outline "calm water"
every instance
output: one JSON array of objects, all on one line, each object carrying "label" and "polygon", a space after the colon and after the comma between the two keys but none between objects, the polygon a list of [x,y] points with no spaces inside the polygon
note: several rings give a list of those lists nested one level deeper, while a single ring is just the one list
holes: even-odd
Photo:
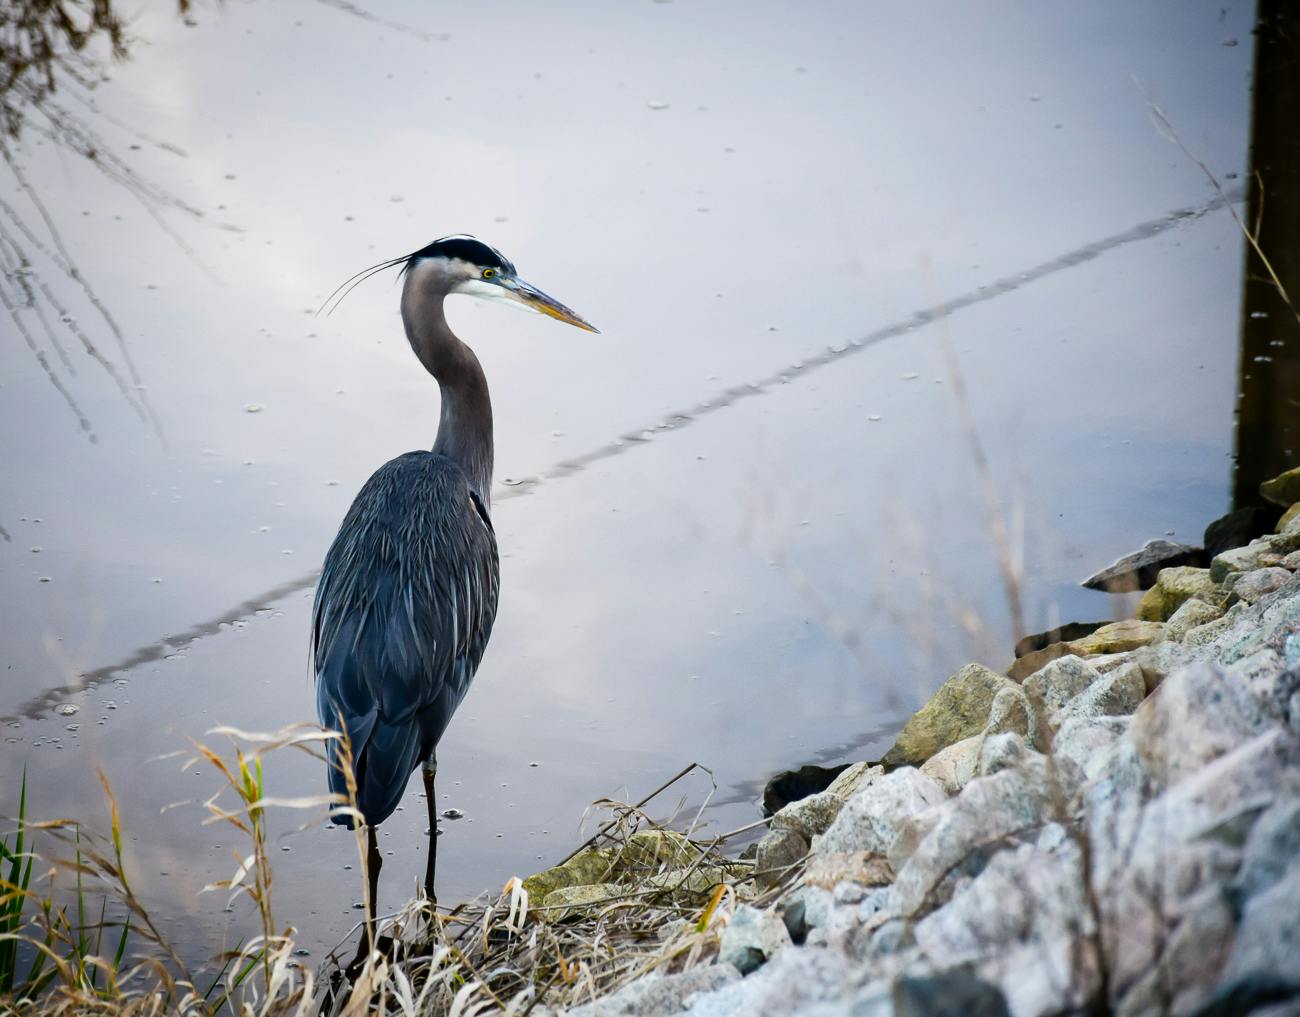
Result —
[{"label": "calm water", "polygon": [[[1078,589],[1077,579],[1151,535],[1198,542],[1204,523],[1229,507],[1242,239],[1202,174],[1150,121],[1152,98],[1227,188],[1246,170],[1251,5],[735,3],[566,4],[563,18],[524,2],[465,7],[386,2],[379,23],[323,3],[287,0],[199,10],[187,27],[162,3],[132,22],[138,45],[96,93],[104,141],[202,215],[164,209],[169,237],[130,195],[66,152],[28,135],[22,157],[80,267],[114,314],[161,428],[160,438],[68,334],[70,373],[51,351],[47,358],[94,431],[92,444],[9,319],[0,328],[4,484],[0,488],[1,813],[12,814],[19,771],[26,765],[37,813],[102,819],[95,767],[118,787],[139,880],[189,951],[210,952],[248,929],[246,912],[195,890],[230,873],[231,837],[199,825],[199,807],[160,808],[212,792],[213,778],[160,759],[220,723],[265,730],[313,717],[306,642],[313,574],[357,487],[388,457],[432,443],[438,394],[403,340],[391,278],[366,283],[328,320],[310,313],[351,272],[451,232],[472,232],[502,249],[527,277],[598,324],[601,337],[462,298],[449,317],[482,358],[495,394],[503,594],[496,631],[475,685],[440,748],[440,805],[465,811],[441,838],[439,896],[449,902],[549,864],[575,845],[583,807],[601,794],[641,794],[693,759],[712,767],[719,786],[707,818],[716,830],[750,821],[756,787],[775,770],[817,758],[873,757],[932,688],[970,658],[1005,666],[1013,637],[991,534],[943,345],[956,349],[973,415],[1025,563],[1026,625],[1124,615],[1131,605]],[[276,909],[317,955],[347,931],[360,890],[348,835],[279,823]],[[404,810],[384,826],[383,907],[405,900],[422,872],[424,816],[416,779]],[[124,375],[126,359],[78,290],[45,266],[45,277]],[[270,765],[274,793],[314,794],[324,777],[308,760],[283,757]],[[38,221],[6,175],[3,197]]]}]

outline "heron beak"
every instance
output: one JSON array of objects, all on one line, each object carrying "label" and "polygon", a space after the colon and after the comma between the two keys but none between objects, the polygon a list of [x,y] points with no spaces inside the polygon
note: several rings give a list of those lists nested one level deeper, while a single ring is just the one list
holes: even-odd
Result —
[{"label": "heron beak", "polygon": [[530,284],[517,278],[502,278],[499,283],[506,296],[527,308],[592,333],[599,334],[599,330],[569,308]]}]

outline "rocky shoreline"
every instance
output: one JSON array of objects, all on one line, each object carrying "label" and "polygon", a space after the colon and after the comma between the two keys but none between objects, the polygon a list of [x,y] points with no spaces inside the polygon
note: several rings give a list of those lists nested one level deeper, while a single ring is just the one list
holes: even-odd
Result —
[{"label": "rocky shoreline", "polygon": [[[666,944],[691,942],[686,962],[665,964],[605,997],[562,1012],[581,1016],[687,1014],[697,1017],[901,1017],[1087,1014],[1300,1017],[1300,469],[1264,484],[1263,496],[1283,508],[1274,531],[1240,546],[1219,548],[1201,566],[1172,544],[1180,563],[1161,567],[1159,553],[1137,554],[1111,568],[1145,592],[1136,619],[1101,626],[1026,650],[1005,675],[973,663],[961,669],[913,716],[883,760],[844,768],[826,789],[781,807],[744,875],[697,872],[703,881],[728,886],[735,904],[697,922],[668,922],[660,934]],[[598,907],[603,893],[594,877],[558,867],[524,882],[549,922],[570,914],[556,906]]]}]

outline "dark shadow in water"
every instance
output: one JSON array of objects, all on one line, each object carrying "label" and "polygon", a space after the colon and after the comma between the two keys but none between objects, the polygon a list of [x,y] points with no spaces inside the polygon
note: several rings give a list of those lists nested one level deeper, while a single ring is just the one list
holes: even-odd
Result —
[{"label": "dark shadow in water", "polygon": [[[562,461],[540,476],[505,482],[493,495],[494,502],[530,493],[543,483],[569,476],[596,462],[617,456],[651,440],[655,433],[677,429],[747,398],[768,392],[776,386],[801,378],[818,368],[833,364],[883,341],[906,333],[945,315],[1019,289],[1031,283],[1092,260],[1120,246],[1156,237],[1176,226],[1196,220],[1244,197],[1239,187],[1198,206],[1177,209],[1157,219],[1153,219],[947,301],[940,307],[922,310],[843,345],[834,346],[758,380],[726,389],[688,409],[669,414],[659,423],[637,432],[631,432],[590,452]],[[294,593],[311,588],[320,573],[312,572],[248,599],[214,618],[136,650],[124,660],[79,675],[76,683],[50,689],[22,704],[17,715],[38,718],[68,695],[81,691],[88,684],[145,663],[161,659],[180,648],[219,631],[222,627],[247,618]],[[812,761],[828,761],[856,746],[837,746],[818,754]],[[881,736],[868,732],[867,739]],[[1,722],[17,717],[0,717]],[[887,734],[896,728],[881,729]]]},{"label": "dark shadow in water", "polygon": [[1259,502],[1258,484],[1300,463],[1300,260],[1300,87],[1300,8],[1291,0],[1260,0],[1255,50],[1251,168],[1247,222],[1278,278],[1289,291],[1290,304],[1279,290],[1257,251],[1247,244],[1244,287],[1233,488],[1233,505],[1240,508]]},{"label": "dark shadow in water", "polygon": [[[863,749],[895,735],[901,728],[905,718],[895,721],[882,724],[852,736],[847,740],[812,753],[802,762],[825,766],[860,760]],[[761,801],[764,787],[771,775],[755,780],[732,783],[724,796],[714,798],[710,803],[711,808],[734,804],[751,804]]]}]

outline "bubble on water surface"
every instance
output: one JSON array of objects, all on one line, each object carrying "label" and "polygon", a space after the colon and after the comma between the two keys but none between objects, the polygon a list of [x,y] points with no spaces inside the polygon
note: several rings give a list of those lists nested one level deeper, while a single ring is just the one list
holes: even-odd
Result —
[{"label": "bubble on water surface", "polygon": [[75,716],[81,708],[75,704],[69,703],[65,703],[55,707],[55,713],[61,716]]}]

